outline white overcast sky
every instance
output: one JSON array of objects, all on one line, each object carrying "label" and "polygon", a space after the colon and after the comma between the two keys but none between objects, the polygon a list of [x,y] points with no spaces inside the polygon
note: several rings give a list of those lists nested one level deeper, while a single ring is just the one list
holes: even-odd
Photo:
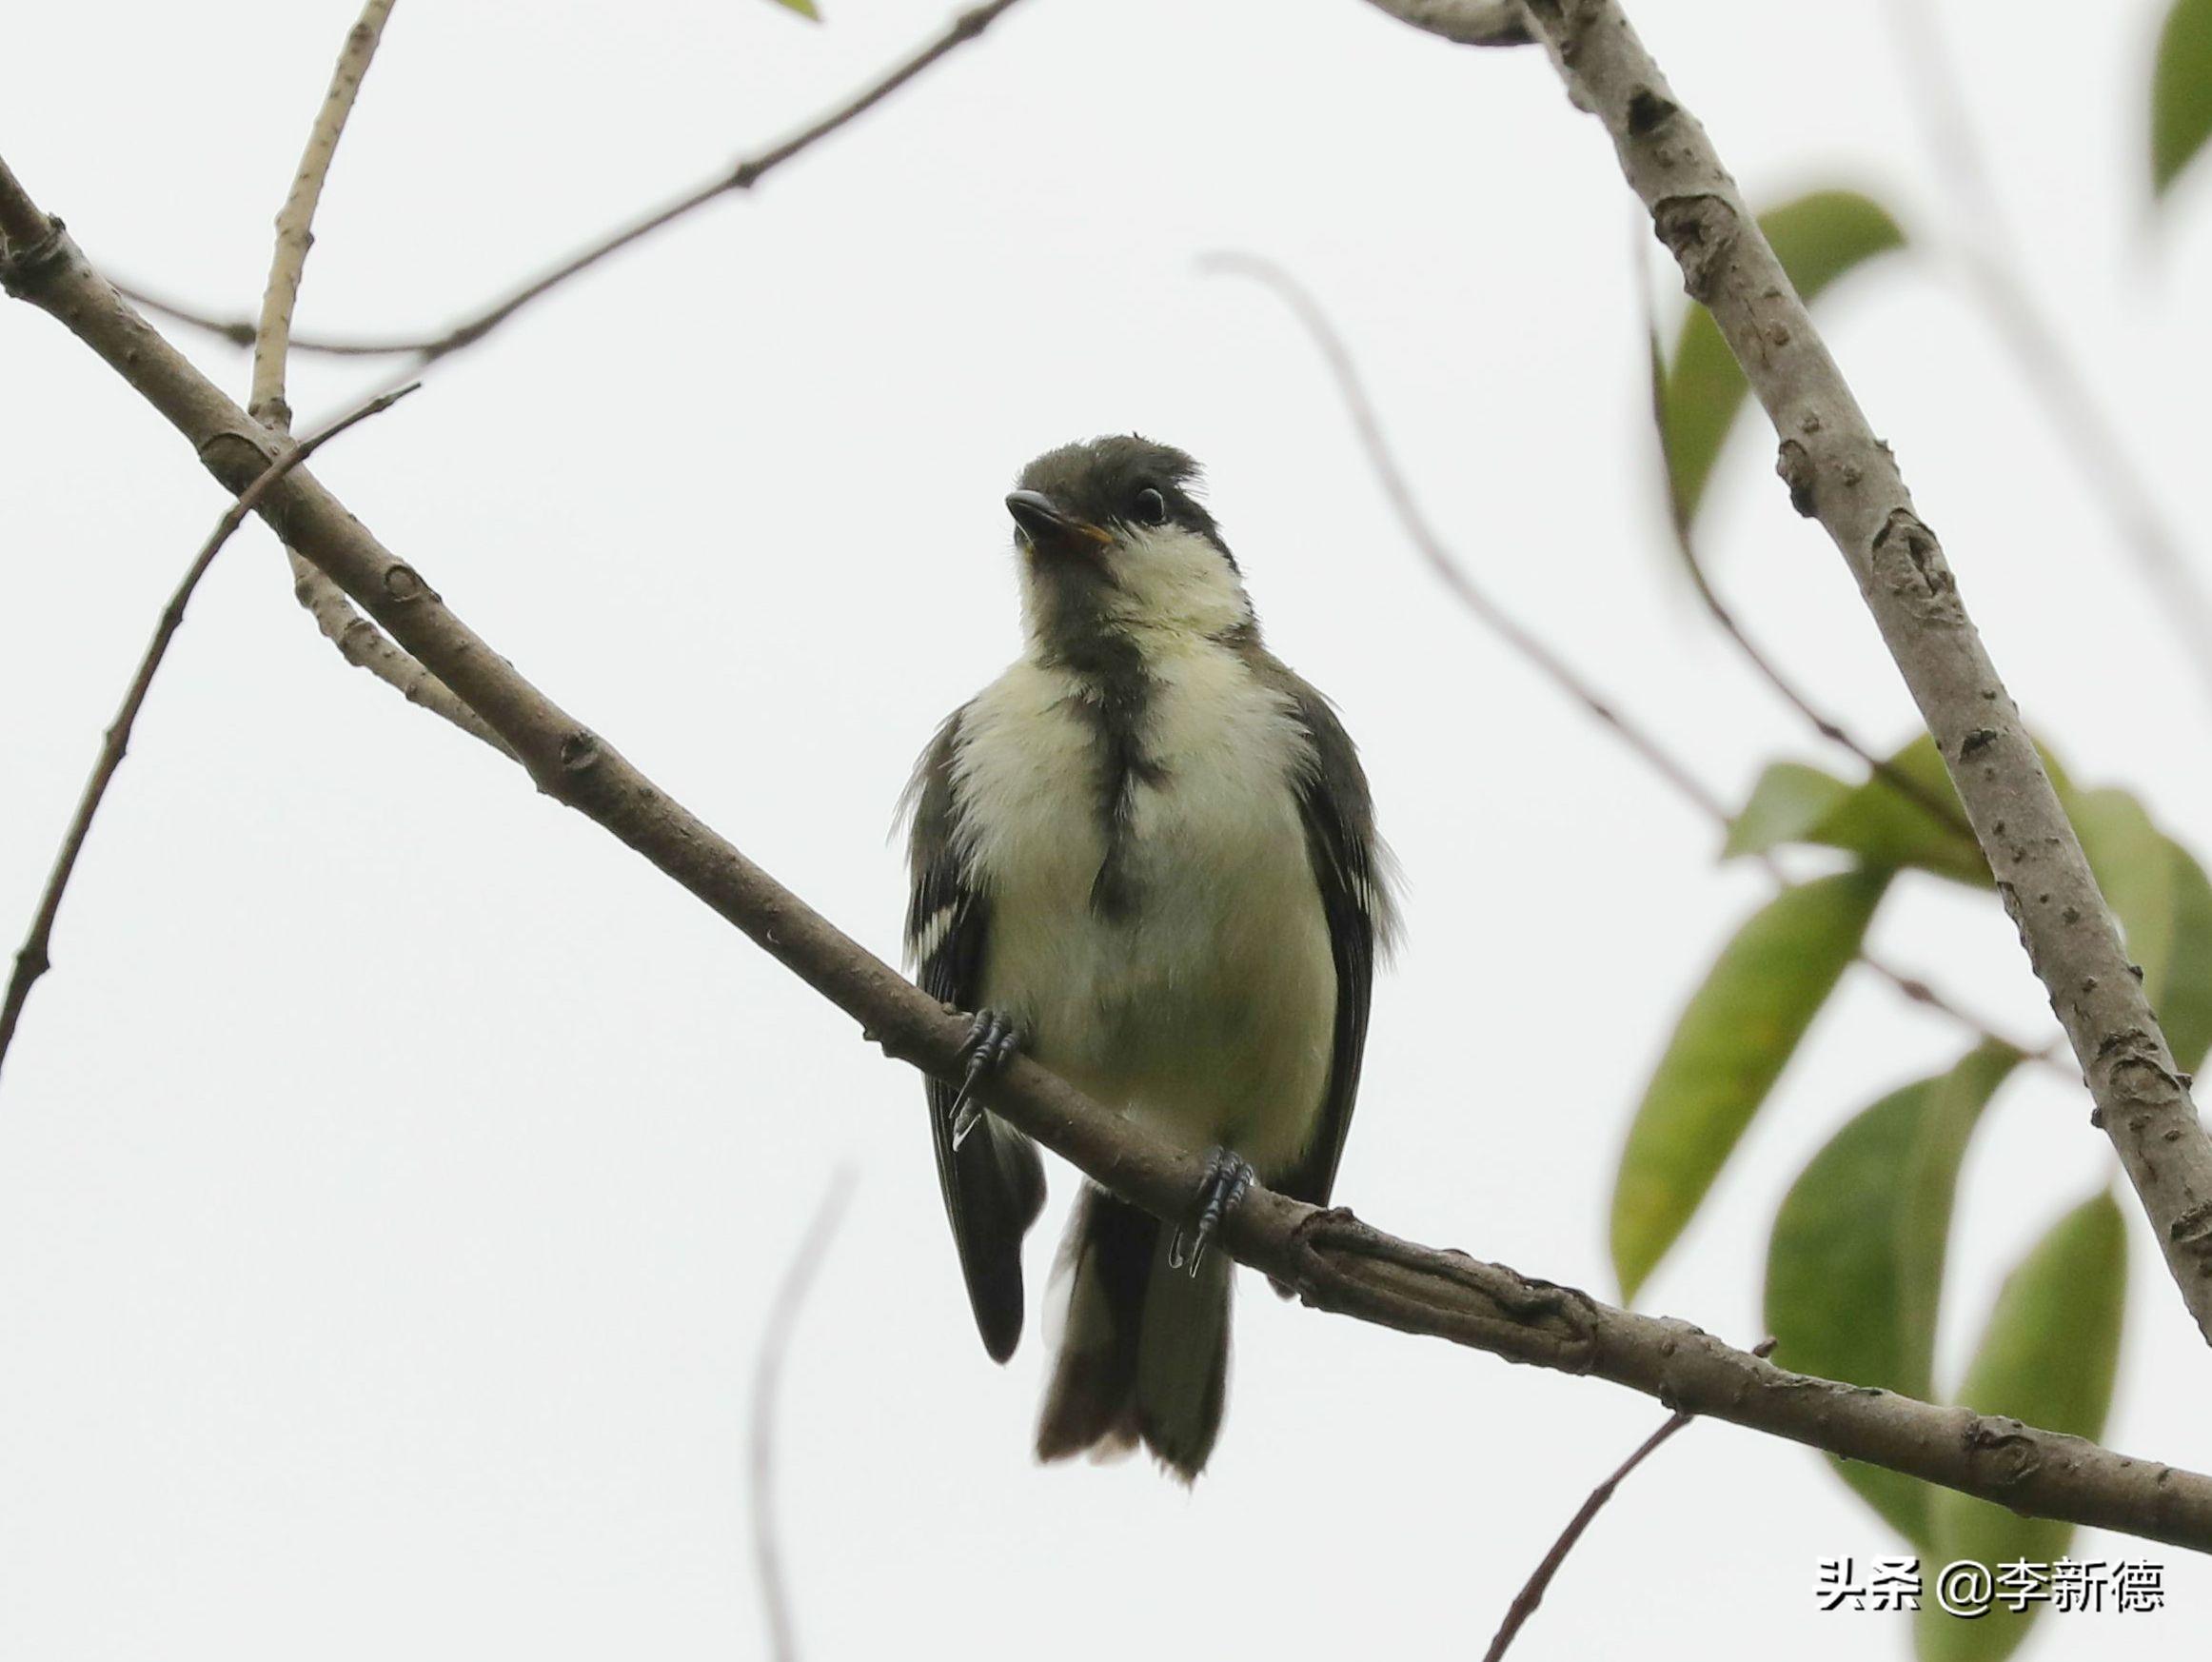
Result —
[{"label": "white overcast sky", "polygon": [[[17,1658],[749,1657],[765,1647],[745,1517],[748,1378],[774,1284],[836,1166],[859,1183],[790,1356],[779,1449],[783,1550],[806,1655],[1473,1654],[1567,1514],[1661,1415],[1648,1398],[1280,1305],[1247,1277],[1225,1437],[1195,1494],[1138,1464],[1037,1470],[1029,1455],[1040,1347],[997,1370],[976,1341],[935,1194],[917,1081],[743,939],[512,769],[341,664],[292,605],[280,554],[258,527],[238,537],[199,592],[88,849],[0,1089],[0,1655]],[[1605,140],[1535,53],[1456,50],[1347,0],[1028,0],[978,45],[785,171],[569,286],[315,464],[348,505],[516,664],[833,920],[892,957],[904,896],[891,806],[930,727],[1017,649],[1003,489],[1034,452],[1132,426],[1195,451],[1276,648],[1342,703],[1407,874],[1408,947],[1378,986],[1369,1074],[1339,1197],[1384,1226],[1614,1296],[1602,1220],[1626,1118],[1684,995],[1765,884],[1714,860],[1711,829],[1443,596],[1394,528],[1311,347],[1267,293],[1193,269],[1206,249],[1259,251],[1298,271],[1346,330],[1425,501],[1484,583],[1733,798],[1771,757],[1820,753],[1705,623],[1669,564],[1644,424],[1634,215]],[[940,25],[943,0],[829,0],[820,29],[754,0],[405,0],[388,30],[326,196],[300,326],[377,333],[440,325],[579,242],[812,116]],[[1899,457],[2024,709],[2083,781],[2133,785],[2199,854],[2212,853],[2211,708],[2096,503],[1933,251],[1853,280],[1824,309],[1838,357]],[[259,297],[269,227],[354,10],[345,1],[114,2],[12,13],[0,153],[109,270],[233,313]],[[0,924],[9,951],[160,603],[223,504],[183,443],[49,320],[0,308]],[[2139,153],[2154,4],[2045,30],[1997,0],[1940,8],[2028,267],[2201,567],[2212,571],[2202,481],[2212,173],[2200,169],[2151,235]],[[1522,1637],[1522,1656],[1905,1655],[1903,1619],[1813,1613],[1815,1562],[1901,1549],[1809,1453],[1701,1424],[1624,1489]],[[1947,213],[1880,7],[1640,0],[1634,18],[1755,199],[1856,183],[1928,239]],[[1753,1342],[1767,1226],[1787,1179],[1852,1108],[1953,1058],[1953,1030],[1852,980],[1641,1304]],[[1837,557],[1770,480],[1768,438],[1746,427],[1722,462],[1707,542],[1730,598],[1819,697],[1886,746],[1910,734],[1911,712]],[[2113,1167],[2078,1091],[2022,1078],[1985,1122],[1966,1170],[1941,1358],[1953,1379],[2006,1265]],[[2206,1470],[2205,1358],[2130,1204],[2133,1291],[2111,1443]],[[2025,1034],[2048,1016],[1995,905],[1909,880],[1878,926],[1882,947]],[[2166,1562],[2175,1615],[2051,1620],[2033,1653],[2096,1657],[2205,1619],[2212,1573],[2179,1552],[2104,1536],[2081,1551]],[[354,403],[381,368],[299,364],[303,424]],[[181,334],[209,373],[243,393],[243,355]],[[1030,1264],[1040,1279],[1072,1180],[1063,1167]]]}]

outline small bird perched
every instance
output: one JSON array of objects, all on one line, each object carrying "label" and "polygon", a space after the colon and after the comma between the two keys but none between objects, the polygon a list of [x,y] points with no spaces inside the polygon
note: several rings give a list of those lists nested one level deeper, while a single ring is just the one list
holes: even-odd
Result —
[{"label": "small bird perched", "polygon": [[1294,1198],[1327,1204],[1358,1086],[1375,960],[1393,930],[1387,863],[1356,751],[1325,699],[1266,650],[1235,562],[1195,492],[1198,468],[1184,452],[1130,435],[1055,449],[1031,463],[1005,502],[1015,524],[1027,645],[1017,663],[941,724],[909,784],[911,892],[905,940],[921,986],[934,998],[974,1013],[966,1085],[927,1087],[938,1174],[978,1325],[994,1359],[1011,1355],[1023,1324],[1022,1237],[1041,1209],[1045,1182],[1034,1144],[968,1099],[975,1081],[1018,1047],[1089,1094],[1212,1160],[1188,1230],[1175,1230],[1090,1184],[1077,1201],[1055,1276],[1069,1291],[1065,1325],[1037,1434],[1040,1459],[1146,1446],[1187,1482],[1203,1468],[1219,1430],[1227,1374],[1232,1263],[1205,1244],[1225,1211],[1254,1177]]}]

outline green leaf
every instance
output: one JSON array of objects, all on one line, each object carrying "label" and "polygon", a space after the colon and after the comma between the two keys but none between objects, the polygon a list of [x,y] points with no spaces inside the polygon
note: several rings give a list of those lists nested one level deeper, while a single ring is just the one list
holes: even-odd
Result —
[{"label": "green leaf", "polygon": [[1991,882],[1988,870],[1933,739],[1924,734],[1887,760],[1888,775],[1874,774],[1812,827],[1806,840],[1858,854],[1866,863],[1890,867],[1915,867],[1985,888]]},{"label": "green leaf", "polygon": [[1751,917],[1728,943],[1680,1018],[1633,1120],[1616,1177],[1611,1208],[1611,1252],[1625,1299],[1629,1298],[1684,1228],[1856,951],[1887,881],[1887,873],[1855,870],[1787,889]]},{"label": "green leaf", "polygon": [[2067,794],[2065,801],[2099,886],[2121,924],[2128,958],[2142,970],[2145,995],[2160,1019],[2179,1067],[2194,1073],[2212,1047],[2212,887],[2200,864],[2182,846],[2157,829],[2140,801],[2126,791],[2106,789]]},{"label": "green leaf", "polygon": [[[1904,790],[1879,773],[1854,788],[1814,768],[1787,762],[1770,765],[1763,774],[1744,810],[1732,821],[1725,855],[1762,853],[1783,842],[1805,842],[1843,849],[1871,866],[1920,868],[1986,888],[1990,883],[1987,867],[1965,821],[1965,815],[1932,739],[1925,734],[1887,761],[1892,774],[1906,782]],[[1949,818],[1928,806],[1932,801],[1948,810]]]},{"label": "green leaf", "polygon": [[1809,833],[1847,797],[1853,787],[1816,767],[1784,761],[1767,766],[1743,808],[1729,823],[1722,858],[1766,853],[1782,844],[1810,841]]},{"label": "green leaf", "polygon": [[2212,135],[2212,0],[2175,0],[2162,28],[2152,77],[2150,104],[2150,164],[2154,194],[2163,195]]},{"label": "green leaf", "polygon": [[2168,841],[2158,832],[2140,801],[2122,789],[2073,792],[2065,804],[2099,886],[2122,926],[2127,956],[2142,969],[2146,994],[2155,1006],[2165,984],[2175,939],[2176,871]]},{"label": "green leaf", "polygon": [[1971,1051],[1946,1074],[1932,1079],[1919,1132],[1897,1181],[1896,1219],[1901,1296],[1898,1316],[1908,1379],[1923,1397],[1932,1397],[1933,1355],[1948,1236],[1959,1174],[1972,1130],[1991,1098],[2023,1059],[2021,1053],[1999,1041],[1987,1040]]},{"label": "green leaf", "polygon": [[[2045,1429],[2095,1439],[2102,1435],[2115,1377],[2125,1288],[2125,1238],[2122,1215],[2109,1194],[2100,1194],[2062,1217],[2005,1280],[1959,1398],[1982,1414],[2016,1418]],[[2064,1554],[2074,1531],[2071,1522],[2022,1516],[2002,1506],[1941,1489],[1929,1492],[1934,1566],[1966,1557],[2002,1571],[2008,1562],[2047,1563]],[[2032,1601],[2022,1615],[2001,1607],[1975,1621],[1950,1617],[1926,1599],[1915,1632],[1921,1662],[1996,1662],[2017,1648],[2037,1607]]]},{"label": "green leaf", "polygon": [[[1693,307],[1685,320],[1657,399],[1674,524],[1685,532],[1693,521],[1711,470],[1748,389],[1743,375],[1711,316],[1703,307]],[[1758,222],[1807,305],[1837,279],[1877,253],[1905,245],[1904,234],[1887,211],[1864,194],[1847,190],[1816,191],[1762,214]]]},{"label": "green leaf", "polygon": [[2150,997],[2179,1067],[2185,1072],[2197,1072],[2212,1046],[2212,885],[2202,866],[2178,842],[2165,839],[2174,869],[2174,936],[2163,984],[2150,990]]},{"label": "green leaf", "polygon": [[820,13],[813,0],[776,0],[776,3],[812,21],[820,22]]},{"label": "green leaf", "polygon": [[[1931,1363],[1949,1225],[1959,1171],[1970,1133],[1989,1098],[2021,1059],[2009,1047],[1985,1043],[1945,1074],[1904,1087],[1855,1116],[1808,1163],[1783,1201],[1769,1242],[1764,1311],[1779,1366],[1926,1398],[1931,1395]],[[1835,1460],[1839,1473],[1875,1510],[1925,1552],[1930,1547],[1928,1485],[1879,1467]]]},{"label": "green leaf", "polygon": [[[2136,797],[2120,789],[2078,790],[2054,757],[2037,746],[2079,835],[2100,886],[2120,922],[2131,960],[2143,970],[2146,995],[2165,1029],[2179,1067],[2193,1073],[2212,1051],[2212,881],[2188,851],[2159,830]],[[1722,857],[1759,855],[1789,843],[1839,848],[1868,867],[1921,869],[1986,889],[1992,880],[1978,847],[1964,827],[1964,812],[1932,740],[1925,734],[1890,758],[1886,766],[1907,785],[1902,790],[1880,773],[1854,787],[1816,767],[1787,762],[1769,764],[1729,826]],[[1938,814],[1929,804],[1942,803],[1952,817]]]}]

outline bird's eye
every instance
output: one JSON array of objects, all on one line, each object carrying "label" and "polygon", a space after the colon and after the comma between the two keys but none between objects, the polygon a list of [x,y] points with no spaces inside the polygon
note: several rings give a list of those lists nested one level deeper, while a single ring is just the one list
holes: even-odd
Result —
[{"label": "bird's eye", "polygon": [[1168,516],[1167,504],[1162,492],[1156,488],[1147,486],[1135,495],[1133,505],[1136,518],[1144,524],[1156,526],[1166,524]]}]

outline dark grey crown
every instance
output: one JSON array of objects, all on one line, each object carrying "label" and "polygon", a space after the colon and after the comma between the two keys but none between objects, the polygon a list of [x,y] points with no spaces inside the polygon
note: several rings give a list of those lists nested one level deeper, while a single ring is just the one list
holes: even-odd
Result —
[{"label": "dark grey crown", "polygon": [[1016,488],[1042,492],[1067,512],[1095,524],[1142,524],[1135,501],[1146,488],[1159,491],[1167,505],[1169,522],[1206,538],[1234,567],[1234,562],[1213,519],[1195,494],[1203,486],[1198,464],[1183,450],[1132,434],[1107,436],[1057,448],[1037,458],[1022,470]]}]

